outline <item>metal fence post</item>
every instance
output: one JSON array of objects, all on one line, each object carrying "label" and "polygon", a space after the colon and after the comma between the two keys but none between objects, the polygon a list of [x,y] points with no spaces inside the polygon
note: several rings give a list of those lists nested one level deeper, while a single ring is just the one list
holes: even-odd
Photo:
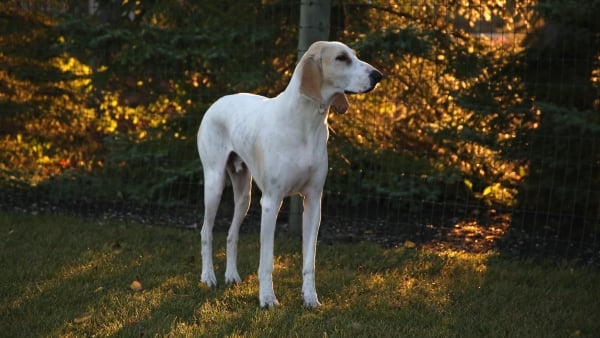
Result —
[{"label": "metal fence post", "polygon": [[[300,4],[300,18],[299,31],[298,54],[298,61],[311,44],[316,41],[329,39],[331,2],[328,0],[303,0]],[[302,197],[295,195],[290,197],[289,216],[289,229],[291,234],[298,235],[302,235],[302,223],[303,201]]]}]

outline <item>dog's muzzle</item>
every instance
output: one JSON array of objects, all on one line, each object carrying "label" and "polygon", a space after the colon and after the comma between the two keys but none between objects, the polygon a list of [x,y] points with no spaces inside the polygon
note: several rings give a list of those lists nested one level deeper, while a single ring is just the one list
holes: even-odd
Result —
[{"label": "dog's muzzle", "polygon": [[373,90],[379,82],[383,79],[383,75],[379,70],[375,69],[373,69],[369,74],[370,83],[370,87],[364,91],[358,92],[349,91],[345,91],[346,94],[352,94],[367,93]]}]

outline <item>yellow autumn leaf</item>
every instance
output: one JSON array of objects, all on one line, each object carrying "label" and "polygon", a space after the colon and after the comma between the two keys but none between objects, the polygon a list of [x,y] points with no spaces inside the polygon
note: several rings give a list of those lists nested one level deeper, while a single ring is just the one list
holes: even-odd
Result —
[{"label": "yellow autumn leaf", "polygon": [[473,188],[473,183],[469,180],[465,178],[464,181],[465,186],[470,190],[474,189]]}]

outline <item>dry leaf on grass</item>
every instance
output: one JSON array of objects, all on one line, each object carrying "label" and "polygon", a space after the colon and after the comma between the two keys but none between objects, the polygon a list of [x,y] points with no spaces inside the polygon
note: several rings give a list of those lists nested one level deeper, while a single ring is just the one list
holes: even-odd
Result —
[{"label": "dry leaf on grass", "polygon": [[73,322],[76,324],[80,324],[88,321],[92,319],[92,315],[86,314],[83,315],[74,319]]},{"label": "dry leaf on grass", "polygon": [[409,248],[409,249],[416,248],[416,243],[412,242],[413,241],[406,240],[404,243],[404,247]]},{"label": "dry leaf on grass", "polygon": [[142,283],[137,280],[134,280],[130,285],[129,287],[132,291],[137,292],[142,291],[143,289]]}]

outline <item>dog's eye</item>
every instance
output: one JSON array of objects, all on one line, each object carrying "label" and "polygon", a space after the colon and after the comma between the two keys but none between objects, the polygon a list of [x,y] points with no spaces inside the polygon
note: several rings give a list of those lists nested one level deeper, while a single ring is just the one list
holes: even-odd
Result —
[{"label": "dog's eye", "polygon": [[341,62],[350,63],[351,61],[348,55],[344,53],[339,55],[336,58],[336,60]]}]

